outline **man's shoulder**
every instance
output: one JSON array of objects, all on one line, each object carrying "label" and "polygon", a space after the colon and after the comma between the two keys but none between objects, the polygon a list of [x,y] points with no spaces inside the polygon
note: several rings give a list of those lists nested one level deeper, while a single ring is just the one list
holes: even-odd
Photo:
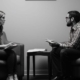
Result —
[{"label": "man's shoulder", "polygon": [[80,28],[80,22],[78,22],[77,25],[78,28]]}]

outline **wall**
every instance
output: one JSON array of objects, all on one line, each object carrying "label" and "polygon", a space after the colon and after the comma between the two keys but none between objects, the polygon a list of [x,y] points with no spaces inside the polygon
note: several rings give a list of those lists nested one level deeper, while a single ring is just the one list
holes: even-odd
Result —
[{"label": "wall", "polygon": [[[80,12],[80,0],[64,0],[48,1],[33,1],[17,0],[0,0],[0,10],[4,11],[6,14],[6,22],[4,26],[4,30],[6,33],[9,40],[12,41],[23,43],[25,46],[25,54],[24,58],[25,62],[25,71],[26,69],[26,52],[28,49],[39,48],[47,48],[49,52],[51,49],[51,48],[45,41],[47,38],[52,39],[59,42],[63,41],[68,40],[69,30],[70,29],[66,27],[66,23],[65,18],[66,15],[69,10],[79,10]],[[40,67],[39,69],[39,66],[43,65],[44,63],[47,64],[47,57],[43,57],[40,56],[36,57],[36,69],[39,71],[41,71],[42,68]],[[32,71],[32,60],[31,62],[31,67],[30,67]]]}]

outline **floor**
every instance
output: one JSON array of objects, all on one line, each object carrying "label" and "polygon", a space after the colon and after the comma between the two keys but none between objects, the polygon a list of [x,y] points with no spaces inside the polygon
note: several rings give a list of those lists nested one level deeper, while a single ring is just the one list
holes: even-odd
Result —
[{"label": "floor", "polygon": [[[34,77],[32,76],[31,75],[29,80],[48,80],[48,75],[38,75]],[[24,75],[23,80],[27,80],[27,76],[25,76]]]},{"label": "floor", "polygon": [[[49,80],[48,77],[48,75],[39,75],[38,77],[38,75],[34,77],[32,76],[31,75],[29,80]],[[27,80],[27,76],[25,76],[24,75],[23,80]],[[80,79],[70,79],[73,80],[80,80]],[[52,78],[51,80],[53,80]]]}]

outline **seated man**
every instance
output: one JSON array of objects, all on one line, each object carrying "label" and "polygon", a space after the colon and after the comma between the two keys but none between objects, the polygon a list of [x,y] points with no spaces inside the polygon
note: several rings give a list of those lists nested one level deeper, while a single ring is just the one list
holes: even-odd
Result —
[{"label": "seated man", "polygon": [[[8,72],[8,76],[7,80],[18,80],[16,71],[17,61],[16,62],[17,58],[16,60],[16,55],[14,51],[11,49],[7,49],[3,51],[7,54],[7,55],[6,59]],[[6,34],[3,30],[3,26],[5,21],[5,13],[2,11],[0,11],[0,48],[2,45],[6,45],[10,42],[7,40]],[[8,44],[11,46],[13,43]]]},{"label": "seated man", "polygon": [[77,11],[69,11],[66,17],[67,26],[70,27],[70,37],[69,41],[65,42],[60,42],[62,43],[55,42],[51,40],[47,40],[47,41],[53,49],[51,53],[51,56],[53,61],[53,65],[56,65],[57,71],[58,69],[58,73],[57,76],[52,80],[61,80],[68,79],[69,80],[71,77],[71,64],[70,63],[71,61],[80,57],[80,13]]}]

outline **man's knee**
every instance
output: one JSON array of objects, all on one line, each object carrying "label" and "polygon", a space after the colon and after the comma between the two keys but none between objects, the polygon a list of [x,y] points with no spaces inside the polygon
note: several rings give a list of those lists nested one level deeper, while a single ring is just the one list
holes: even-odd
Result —
[{"label": "man's knee", "polygon": [[62,53],[66,52],[66,49],[63,49],[59,52]]},{"label": "man's knee", "polygon": [[60,52],[61,57],[62,56],[67,55],[67,49],[62,49]]}]

